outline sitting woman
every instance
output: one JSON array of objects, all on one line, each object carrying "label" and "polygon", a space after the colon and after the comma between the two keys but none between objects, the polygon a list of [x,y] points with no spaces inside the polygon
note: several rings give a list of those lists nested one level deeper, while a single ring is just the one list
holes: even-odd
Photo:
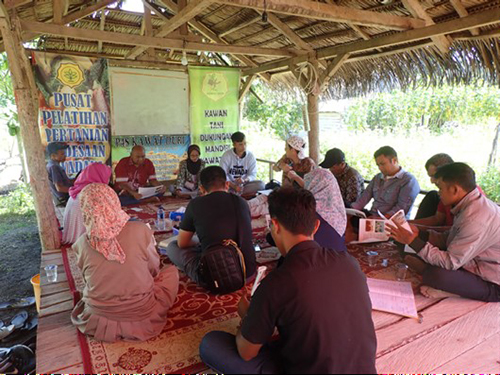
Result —
[{"label": "sitting woman", "polygon": [[[322,168],[319,168],[306,175],[304,179],[305,189],[309,190],[314,196],[316,200],[316,209],[318,218],[320,221],[320,225],[314,236],[314,240],[323,247],[339,251],[347,251],[343,236],[346,230],[347,218],[342,196],[336,179],[330,171]],[[267,242],[275,247],[272,237],[269,233],[266,238]]]},{"label": "sitting woman", "polygon": [[78,197],[82,190],[88,185],[92,183],[99,183],[108,184],[112,175],[112,171],[109,166],[99,163],[93,163],[88,166],[80,173],[75,182],[73,187],[69,188],[69,193],[70,197],[67,204],[64,212],[63,225],[62,242],[66,244],[74,244],[85,232],[85,228],[81,211],[80,204]]},{"label": "sitting woman", "polygon": [[293,136],[286,141],[286,154],[275,164],[273,168],[276,172],[283,171],[282,187],[287,187],[292,186],[296,188],[304,187],[304,183],[303,179],[304,175],[312,171],[315,167],[315,162],[310,158],[305,156],[305,142],[301,137]]},{"label": "sitting woman", "polygon": [[118,196],[109,186],[102,184],[89,184],[81,193],[79,197],[86,230],[86,234],[79,239],[72,248],[77,252],[78,266],[82,271],[85,282],[82,298],[75,307],[71,316],[72,323],[83,333],[100,341],[113,342],[120,340],[133,341],[143,341],[153,338],[161,333],[167,321],[167,313],[175,301],[178,292],[179,278],[177,269],[173,266],[160,269],[160,259],[155,247],[153,233],[146,224],[135,221],[129,221],[130,217],[122,210]]},{"label": "sitting woman", "polygon": [[[347,222],[346,212],[339,186],[337,181],[333,174],[328,169],[318,168],[304,176],[305,189],[309,190],[314,196],[316,200],[316,208],[321,225],[313,238],[325,247],[331,247],[327,244],[337,243],[338,239],[345,234]],[[345,247],[344,240],[343,243],[343,248]]]},{"label": "sitting woman", "polygon": [[180,162],[179,167],[179,171],[176,184],[171,186],[170,190],[172,194],[181,198],[194,198],[199,195],[199,180],[201,171],[205,168],[205,161],[200,158],[200,149],[198,145],[191,145],[188,149],[188,158]]}]

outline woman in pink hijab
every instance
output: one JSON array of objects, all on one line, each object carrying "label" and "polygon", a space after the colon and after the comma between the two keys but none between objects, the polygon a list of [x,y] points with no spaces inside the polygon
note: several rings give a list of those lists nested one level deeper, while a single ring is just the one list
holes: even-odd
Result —
[{"label": "woman in pink hijab", "polygon": [[179,275],[176,267],[172,266],[160,269],[160,258],[156,250],[153,232],[146,224],[136,221],[129,221],[130,217],[122,210],[119,199],[115,192],[107,185],[93,183],[84,188],[79,197],[86,231],[72,247],[77,255],[79,267],[82,271],[85,284],[81,299],[73,310],[71,317],[73,324],[83,333],[100,341],[113,342],[122,340],[129,341],[143,341],[153,338],[161,333],[167,321],[167,312],[175,302],[179,285]]},{"label": "woman in pink hijab", "polygon": [[81,173],[76,180],[73,187],[70,188],[69,193],[70,197],[65,209],[63,221],[63,243],[68,244],[72,244],[76,242],[80,236],[85,233],[85,229],[79,203],[78,197],[81,191],[88,185],[94,183],[99,183],[108,184],[113,171],[109,166],[99,163],[93,163],[86,167]]}]

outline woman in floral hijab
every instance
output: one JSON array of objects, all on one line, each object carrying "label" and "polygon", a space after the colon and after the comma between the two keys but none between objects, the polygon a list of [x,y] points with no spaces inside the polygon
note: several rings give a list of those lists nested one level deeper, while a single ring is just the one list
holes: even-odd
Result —
[{"label": "woman in floral hijab", "polygon": [[71,318],[74,325],[83,333],[101,341],[112,342],[121,340],[134,341],[142,341],[150,339],[161,333],[167,320],[167,312],[173,304],[178,293],[179,277],[177,269],[172,266],[160,270],[160,258],[155,247],[155,241],[151,229],[144,223],[129,220],[129,216],[122,210],[118,196],[110,187],[104,184],[95,183],[85,187],[79,196],[86,232],[73,246],[83,278],[84,285],[82,298],[74,308]]}]

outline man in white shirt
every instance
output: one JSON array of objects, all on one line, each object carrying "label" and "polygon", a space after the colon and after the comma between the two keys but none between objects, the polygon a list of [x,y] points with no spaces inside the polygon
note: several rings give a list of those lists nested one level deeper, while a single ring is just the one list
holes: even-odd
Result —
[{"label": "man in white shirt", "polygon": [[264,182],[256,180],[257,170],[257,162],[255,156],[250,152],[246,150],[246,141],[245,136],[242,132],[237,132],[232,135],[233,148],[225,152],[221,159],[220,164],[221,168],[226,172],[227,177],[230,187],[230,191],[239,195],[246,197],[254,196],[259,190],[263,190],[265,187]]}]

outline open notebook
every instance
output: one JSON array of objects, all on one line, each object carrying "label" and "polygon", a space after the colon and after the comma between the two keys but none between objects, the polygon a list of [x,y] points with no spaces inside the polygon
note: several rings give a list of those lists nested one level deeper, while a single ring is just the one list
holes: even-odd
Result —
[{"label": "open notebook", "polygon": [[367,281],[373,310],[387,312],[418,319],[418,313],[416,307],[414,295],[411,283],[409,282],[403,282],[368,278]]}]

